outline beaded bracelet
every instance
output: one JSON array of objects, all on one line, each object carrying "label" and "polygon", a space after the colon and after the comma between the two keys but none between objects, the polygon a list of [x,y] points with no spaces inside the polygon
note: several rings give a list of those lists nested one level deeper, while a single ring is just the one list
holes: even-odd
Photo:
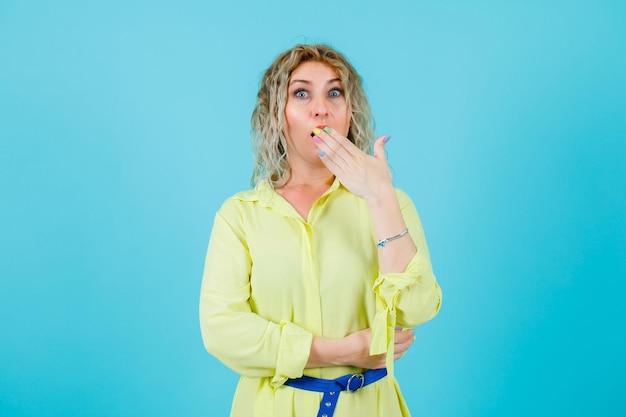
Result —
[{"label": "beaded bracelet", "polygon": [[394,236],[379,240],[377,243],[377,246],[382,247],[383,247],[389,242],[400,238],[408,234],[408,228],[405,229],[405,230],[398,234]]}]

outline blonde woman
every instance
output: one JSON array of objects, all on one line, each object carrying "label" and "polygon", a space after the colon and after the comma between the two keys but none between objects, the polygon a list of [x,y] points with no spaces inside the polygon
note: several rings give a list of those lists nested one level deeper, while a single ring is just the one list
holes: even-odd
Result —
[{"label": "blonde woman", "polygon": [[409,412],[393,374],[393,363],[407,351],[414,339],[412,328],[432,318],[439,310],[442,294],[433,274],[423,230],[414,205],[405,193],[394,188],[384,151],[389,135],[374,140],[372,119],[360,76],[342,54],[326,45],[298,45],[278,56],[264,74],[251,120],[256,157],[251,190],[239,192],[225,202],[216,215],[207,253],[200,298],[200,322],[205,349],[241,376],[232,404],[231,417],[284,417],[409,416]]}]

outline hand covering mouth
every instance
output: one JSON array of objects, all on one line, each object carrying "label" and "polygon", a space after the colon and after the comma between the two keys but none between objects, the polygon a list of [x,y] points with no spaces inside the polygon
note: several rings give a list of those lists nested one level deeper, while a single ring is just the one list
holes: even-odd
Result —
[{"label": "hand covering mouth", "polygon": [[[317,125],[316,128],[320,129],[324,130],[323,129],[328,126],[324,124],[319,124],[321,125]],[[316,135],[313,133],[310,134],[311,138],[312,137]]]}]

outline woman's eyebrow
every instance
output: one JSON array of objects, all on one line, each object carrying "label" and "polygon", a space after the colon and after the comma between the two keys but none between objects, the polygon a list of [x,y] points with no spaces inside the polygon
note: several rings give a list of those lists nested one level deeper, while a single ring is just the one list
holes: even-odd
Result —
[{"label": "woman's eyebrow", "polygon": [[289,85],[300,82],[300,83],[311,84],[311,82],[307,80],[306,80],[294,79],[296,80],[291,80],[289,83]]},{"label": "woman's eyebrow", "polygon": [[[300,83],[311,84],[311,81],[307,80],[299,79],[294,79],[289,82],[289,85],[291,85],[295,83]],[[327,81],[327,84],[331,84],[335,82],[339,82],[342,80],[339,78],[335,78]]]}]

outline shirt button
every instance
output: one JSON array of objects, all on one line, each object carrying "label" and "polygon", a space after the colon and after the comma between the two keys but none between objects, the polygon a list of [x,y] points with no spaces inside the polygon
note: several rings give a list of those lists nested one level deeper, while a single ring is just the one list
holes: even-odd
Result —
[{"label": "shirt button", "polygon": [[331,402],[327,402],[325,403],[326,407],[331,407],[332,403],[331,405]]}]

